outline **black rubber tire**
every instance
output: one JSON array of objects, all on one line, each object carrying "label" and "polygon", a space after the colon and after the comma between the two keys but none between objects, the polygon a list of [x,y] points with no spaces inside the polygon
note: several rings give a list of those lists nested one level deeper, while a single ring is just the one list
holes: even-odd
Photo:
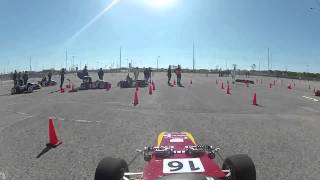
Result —
[{"label": "black rubber tire", "polygon": [[116,158],[107,157],[102,160],[99,163],[96,169],[94,180],[122,180],[124,175],[124,173],[129,171],[128,166],[125,160],[117,158]]},{"label": "black rubber tire", "polygon": [[27,93],[32,93],[33,91],[33,87],[31,85],[27,87]]},{"label": "black rubber tire", "polygon": [[14,86],[11,90],[11,95],[17,94],[16,93],[16,88]]},{"label": "black rubber tire", "polygon": [[226,170],[229,169],[231,170],[231,177],[228,179],[231,180],[256,180],[256,173],[255,166],[252,160],[248,155],[244,154],[238,154],[240,155],[236,155],[226,158],[223,164],[222,169]]}]

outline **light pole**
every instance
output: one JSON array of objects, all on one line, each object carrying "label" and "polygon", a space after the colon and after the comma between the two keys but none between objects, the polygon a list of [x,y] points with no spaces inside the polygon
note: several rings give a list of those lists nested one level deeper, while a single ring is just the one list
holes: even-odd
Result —
[{"label": "light pole", "polygon": [[157,72],[159,68],[158,66],[158,63],[160,56],[158,56],[157,59]]}]

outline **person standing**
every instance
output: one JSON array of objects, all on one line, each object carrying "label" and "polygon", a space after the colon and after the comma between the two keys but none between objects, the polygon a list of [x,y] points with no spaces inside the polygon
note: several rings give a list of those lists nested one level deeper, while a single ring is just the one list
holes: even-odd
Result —
[{"label": "person standing", "polygon": [[49,71],[48,76],[48,81],[51,82],[52,75],[52,71]]},{"label": "person standing", "polygon": [[65,70],[63,67],[60,72],[61,83],[60,84],[60,89],[62,89],[65,77]]},{"label": "person standing", "polygon": [[104,72],[101,67],[98,72],[98,74],[99,80],[103,80],[104,74]]},{"label": "person standing", "polygon": [[25,71],[22,78],[23,78],[23,84],[26,85],[27,85],[28,79],[28,73],[29,72]]},{"label": "person standing", "polygon": [[138,80],[139,72],[139,70],[137,66],[134,70],[134,79],[137,80]]},{"label": "person standing", "polygon": [[23,85],[23,81],[21,80],[22,76],[20,71],[17,76],[17,83],[19,86]]},{"label": "person standing", "polygon": [[14,83],[14,88],[17,84],[17,78],[18,74],[16,70],[15,70],[13,74],[13,78],[12,76]]},{"label": "person standing", "polygon": [[177,82],[178,86],[183,86],[181,84],[181,80],[182,72],[181,67],[179,64],[178,66],[174,71],[177,77]]},{"label": "person standing", "polygon": [[171,70],[171,66],[169,64],[169,67],[167,71],[168,80],[168,84],[169,86],[172,84],[170,83],[172,74]]}]

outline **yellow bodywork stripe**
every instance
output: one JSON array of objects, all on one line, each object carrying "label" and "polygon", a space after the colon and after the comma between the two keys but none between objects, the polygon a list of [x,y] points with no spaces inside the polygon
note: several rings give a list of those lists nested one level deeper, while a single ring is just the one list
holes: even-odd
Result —
[{"label": "yellow bodywork stripe", "polygon": [[160,145],[165,134],[165,132],[161,132],[158,136],[157,141],[157,146],[161,146]]},{"label": "yellow bodywork stripe", "polygon": [[196,145],[196,142],[192,134],[188,132],[185,132],[188,138],[189,139],[193,142],[191,143],[195,143],[193,144]]}]

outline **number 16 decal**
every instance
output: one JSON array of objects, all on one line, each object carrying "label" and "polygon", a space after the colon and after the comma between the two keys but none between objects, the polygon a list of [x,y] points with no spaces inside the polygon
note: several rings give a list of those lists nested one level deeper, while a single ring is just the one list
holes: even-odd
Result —
[{"label": "number 16 decal", "polygon": [[199,158],[186,158],[184,159],[164,159],[163,162],[163,173],[167,174],[172,173],[181,173],[200,172],[204,172],[204,168]]}]

